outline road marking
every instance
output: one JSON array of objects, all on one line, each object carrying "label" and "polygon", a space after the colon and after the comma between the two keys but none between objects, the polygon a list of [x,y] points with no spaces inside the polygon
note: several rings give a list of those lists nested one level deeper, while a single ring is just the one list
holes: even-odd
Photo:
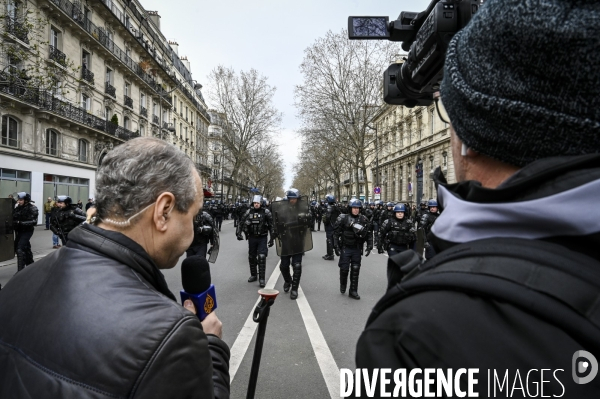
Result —
[{"label": "road marking", "polygon": [[300,285],[298,291],[298,297],[296,300],[302,316],[313,349],[331,398],[339,398],[339,369],[334,359],[312,310]]},{"label": "road marking", "polygon": [[[230,350],[230,366],[229,370],[230,376],[230,383],[232,383],[242,361],[248,349],[258,325],[253,319],[253,313],[261,298],[259,297],[253,307],[244,325]],[[273,289],[280,275],[280,271],[279,266],[281,261],[279,261],[265,286],[268,289]]]}]

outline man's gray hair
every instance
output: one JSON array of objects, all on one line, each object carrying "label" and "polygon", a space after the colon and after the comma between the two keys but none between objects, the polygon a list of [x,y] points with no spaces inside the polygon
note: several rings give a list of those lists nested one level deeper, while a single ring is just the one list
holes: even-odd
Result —
[{"label": "man's gray hair", "polygon": [[96,174],[96,215],[101,221],[105,219],[120,220],[129,218],[155,202],[161,193],[170,192],[175,196],[175,209],[183,213],[187,213],[188,209],[194,202],[197,190],[193,173],[195,166],[187,155],[174,146],[156,138],[143,137],[131,140],[116,147],[106,155]]}]

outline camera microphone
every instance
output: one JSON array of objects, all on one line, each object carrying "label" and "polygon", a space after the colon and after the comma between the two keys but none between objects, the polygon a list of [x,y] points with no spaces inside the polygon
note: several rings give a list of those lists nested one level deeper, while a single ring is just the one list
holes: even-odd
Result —
[{"label": "camera microphone", "polygon": [[215,288],[211,282],[211,278],[209,264],[205,257],[198,255],[186,258],[183,262],[181,268],[182,284],[183,288],[180,292],[182,304],[189,298],[194,304],[200,321],[204,320],[208,314],[214,311],[217,307]]}]

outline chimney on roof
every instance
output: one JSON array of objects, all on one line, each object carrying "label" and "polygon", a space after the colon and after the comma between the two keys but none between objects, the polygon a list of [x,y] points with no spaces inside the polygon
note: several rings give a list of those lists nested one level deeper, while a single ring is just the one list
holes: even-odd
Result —
[{"label": "chimney on roof", "polygon": [[187,57],[188,56],[183,56],[180,58],[182,62],[187,69],[187,70],[191,72],[190,62],[189,61]]},{"label": "chimney on roof", "polygon": [[178,46],[179,46],[177,42],[169,40],[168,42],[170,46],[177,56],[178,56]]},{"label": "chimney on roof", "polygon": [[155,25],[158,29],[160,32],[160,18],[161,18],[157,11],[147,11],[149,16],[149,18]]}]

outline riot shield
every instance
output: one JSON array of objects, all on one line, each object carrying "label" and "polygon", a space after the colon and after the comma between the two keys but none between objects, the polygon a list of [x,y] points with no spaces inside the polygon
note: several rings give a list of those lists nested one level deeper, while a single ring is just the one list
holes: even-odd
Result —
[{"label": "riot shield", "polygon": [[276,243],[276,249],[278,256],[286,256],[303,253],[312,250],[313,246],[310,221],[311,217],[309,203],[306,197],[302,197],[293,204],[288,200],[272,202],[272,210],[274,225],[274,229],[277,236]]},{"label": "riot shield", "polygon": [[215,263],[219,253],[220,243],[220,239],[219,234],[217,230],[214,230],[214,243],[210,249],[208,255],[209,255],[208,260],[209,263]]},{"label": "riot shield", "polygon": [[15,255],[14,248],[13,217],[13,203],[11,198],[0,198],[0,261],[5,261],[13,259]]}]

